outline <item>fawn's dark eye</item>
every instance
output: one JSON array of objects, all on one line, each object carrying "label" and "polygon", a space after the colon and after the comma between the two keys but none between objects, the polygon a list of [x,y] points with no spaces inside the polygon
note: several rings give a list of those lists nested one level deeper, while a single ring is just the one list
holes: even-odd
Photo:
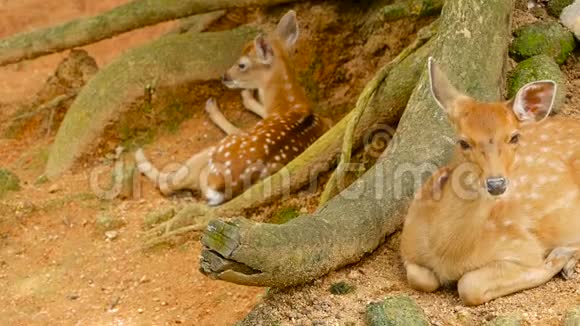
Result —
[{"label": "fawn's dark eye", "polygon": [[242,71],[246,69],[247,67],[248,66],[244,63],[238,63],[238,68]]},{"label": "fawn's dark eye", "polygon": [[461,140],[458,141],[458,143],[463,150],[467,150],[471,149],[471,145],[466,141],[461,139]]},{"label": "fawn's dark eye", "polygon": [[510,144],[516,144],[518,143],[520,139],[520,135],[519,133],[515,133],[514,136],[513,134],[509,141]]}]

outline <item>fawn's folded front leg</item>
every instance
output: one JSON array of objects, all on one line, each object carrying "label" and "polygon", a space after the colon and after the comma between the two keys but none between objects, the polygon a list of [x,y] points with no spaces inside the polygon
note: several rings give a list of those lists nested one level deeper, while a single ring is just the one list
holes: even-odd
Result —
[{"label": "fawn's folded front leg", "polygon": [[267,113],[263,105],[255,99],[250,90],[243,90],[241,93],[242,98],[244,107],[262,118],[266,117]]},{"label": "fawn's folded front leg", "polygon": [[209,116],[211,121],[215,124],[227,134],[229,135],[233,134],[237,134],[241,133],[241,129],[238,128],[231,123],[223,114],[219,109],[215,99],[211,98],[206,101],[205,110]]},{"label": "fawn's folded front leg", "polygon": [[415,289],[426,292],[432,292],[436,290],[440,287],[440,282],[438,278],[433,271],[425,267],[418,265],[410,263],[406,263],[405,266],[407,274],[407,280],[410,286]]},{"label": "fawn's folded front leg", "polygon": [[524,266],[516,262],[508,261],[498,261],[479,269],[470,272],[464,275],[458,282],[458,292],[463,301],[467,305],[479,305],[499,297],[511,294],[519,291],[536,287],[545,283],[561,271],[575,255],[578,249],[566,247],[559,247],[554,249],[544,261],[538,266]]}]

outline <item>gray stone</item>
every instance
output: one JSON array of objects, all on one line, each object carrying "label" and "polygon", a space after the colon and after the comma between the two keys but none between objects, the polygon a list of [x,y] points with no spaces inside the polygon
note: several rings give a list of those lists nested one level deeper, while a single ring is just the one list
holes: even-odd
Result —
[{"label": "gray stone", "polygon": [[381,302],[376,303],[372,303],[367,306],[367,324],[370,326],[385,326],[408,325],[430,325],[425,314],[421,307],[416,304],[414,300],[407,296],[393,296],[395,297],[390,297]]},{"label": "gray stone", "polygon": [[561,13],[560,18],[562,24],[572,31],[577,39],[580,39],[580,0],[576,0],[574,3],[564,8]]}]

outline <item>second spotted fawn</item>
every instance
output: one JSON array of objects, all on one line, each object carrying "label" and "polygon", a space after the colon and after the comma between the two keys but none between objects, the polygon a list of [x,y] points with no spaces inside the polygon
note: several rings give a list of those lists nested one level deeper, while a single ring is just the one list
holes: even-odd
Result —
[{"label": "second spotted fawn", "polygon": [[[211,98],[205,105],[212,121],[228,134],[216,145],[208,148],[192,157],[177,171],[170,173],[161,173],[144,157],[142,150],[135,153],[139,170],[155,182],[165,195],[181,189],[201,190],[209,205],[218,205],[238,195],[254,183],[276,172],[301,153],[327,130],[328,126],[321,118],[312,112],[312,107],[303,89],[299,84],[289,56],[299,34],[295,11],[289,11],[280,21],[275,31],[266,36],[260,34],[244,48],[242,55],[238,60],[222,77],[222,81],[227,87],[246,89],[242,94],[247,108],[264,118],[248,131],[242,131],[226,120],[219,110],[215,101]],[[248,89],[257,89],[261,102],[257,101],[249,95]]]},{"label": "second spotted fawn", "polygon": [[560,272],[565,277],[571,276],[580,255],[580,121],[571,118],[549,117],[557,86],[553,81],[539,81],[525,85],[512,100],[498,103],[483,103],[459,92],[451,83],[434,61],[429,59],[429,71],[432,95],[454,125],[458,138],[454,164],[437,170],[418,192],[410,207],[404,225],[401,242],[401,253],[410,286],[418,290],[431,292],[446,284],[456,282],[460,297],[466,305],[478,305],[499,297],[543,284]]}]

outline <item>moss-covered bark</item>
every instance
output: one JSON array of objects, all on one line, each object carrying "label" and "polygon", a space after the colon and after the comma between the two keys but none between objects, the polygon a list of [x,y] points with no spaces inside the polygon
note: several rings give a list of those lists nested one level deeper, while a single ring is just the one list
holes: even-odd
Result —
[{"label": "moss-covered bark", "polygon": [[298,0],[135,0],[97,16],[70,21],[61,25],[19,34],[0,40],[0,66],[20,61],[26,59],[32,59],[44,55],[96,42],[128,31],[162,22],[223,9],[238,7],[272,5],[300,1]]},{"label": "moss-covered bark", "polygon": [[[384,86],[383,82],[390,73],[393,67],[395,67],[410,55],[416,51],[436,34],[437,24],[437,20],[428,26],[420,30],[417,34],[417,38],[394,59],[378,71],[373,78],[365,87],[359,96],[355,107],[349,116],[349,120],[344,132],[340,160],[336,169],[332,174],[326,185],[320,197],[319,206],[324,204],[338,192],[342,190],[338,184],[338,180],[344,180],[348,178],[347,168],[349,167],[353,150],[357,149],[352,145],[355,140],[354,135],[356,131],[364,130],[368,134],[368,129],[361,128],[358,124],[363,115],[368,114],[366,111],[373,99],[380,86]],[[365,137],[365,145],[369,145],[369,137]],[[388,89],[394,89],[392,82]],[[418,70],[416,76],[420,75],[421,71]],[[341,188],[346,188],[350,183],[345,185]],[[389,130],[381,130],[385,133]],[[424,48],[422,52],[427,53]],[[388,137],[393,136],[388,133]]]},{"label": "moss-covered bark", "polygon": [[381,20],[388,21],[396,20],[409,17],[422,17],[438,15],[441,11],[445,0],[408,0],[404,1],[399,1],[393,4],[381,8],[379,12],[379,17]]},{"label": "moss-covered bark", "polygon": [[[188,230],[198,230],[204,227],[209,220],[219,217],[228,217],[250,208],[266,203],[307,185],[316,187],[319,174],[331,168],[340,153],[347,125],[355,112],[351,112],[299,156],[277,173],[253,186],[241,195],[222,205],[214,208],[201,207],[197,204],[191,204],[180,211],[170,220],[158,226],[149,233],[152,238],[147,241],[146,246],[154,245],[171,239],[173,235],[182,234]],[[398,121],[417,82],[422,72],[422,67],[431,51],[432,43],[426,43],[414,53],[392,68],[388,76],[380,85],[373,99],[361,117],[352,139],[353,148],[357,148],[374,130],[383,131],[386,125],[393,124]]]},{"label": "moss-covered bark", "polygon": [[[408,104],[393,140],[379,163],[324,207],[313,214],[299,217],[283,225],[260,224],[241,219],[228,222],[217,220],[210,223],[202,239],[203,245],[201,271],[215,278],[242,284],[282,287],[309,281],[339,267],[358,261],[364,255],[372,251],[391,233],[400,227],[411,196],[429,174],[428,168],[444,165],[451,156],[452,146],[448,140],[453,134],[445,116],[431,98],[424,62],[420,67],[424,72]],[[435,40],[433,55],[443,65],[455,84],[468,93],[482,100],[499,100],[500,86],[508,43],[512,0],[466,0],[447,2],[443,9],[438,36]]]},{"label": "moss-covered bark", "polygon": [[54,178],[71,167],[75,160],[94,144],[107,124],[114,119],[126,108],[130,102],[143,95],[145,88],[151,86],[158,87],[169,86],[197,80],[208,80],[218,78],[236,59],[243,45],[257,33],[256,29],[249,27],[242,27],[235,30],[211,33],[190,33],[170,35],[140,47],[131,50],[97,73],[80,92],[68,111],[59,129],[50,153],[45,173],[49,178]]}]

